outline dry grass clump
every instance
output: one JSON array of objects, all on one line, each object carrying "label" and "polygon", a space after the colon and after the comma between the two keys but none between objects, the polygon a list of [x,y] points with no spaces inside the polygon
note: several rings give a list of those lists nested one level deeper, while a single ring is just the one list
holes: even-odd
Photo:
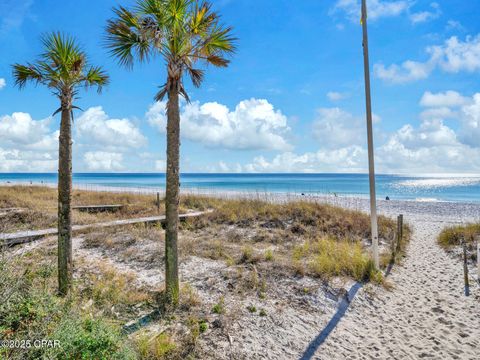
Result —
[{"label": "dry grass clump", "polygon": [[17,211],[12,211],[0,215],[0,228],[2,232],[12,232],[29,230],[35,227],[36,224],[45,228],[50,228],[55,227],[57,223],[57,219],[56,214],[49,212],[40,212],[29,210],[23,210]]},{"label": "dry grass clump", "polygon": [[[243,227],[257,226],[268,231],[263,236],[268,237],[272,229],[288,230],[292,234],[305,236],[323,234],[335,237],[339,239],[346,237],[357,240],[365,239],[370,237],[370,225],[368,216],[360,212],[340,208],[329,205],[306,201],[289,202],[284,204],[267,202],[259,200],[241,199],[237,200],[225,200],[215,204],[215,211],[203,217],[189,220],[198,227],[208,226],[212,224],[228,224]],[[395,227],[392,220],[379,216],[379,237],[386,239],[392,239]]]},{"label": "dry grass clump", "polygon": [[92,300],[94,305],[97,309],[101,309],[105,312],[109,312],[123,318],[125,311],[132,307],[144,304],[150,304],[154,302],[152,293],[134,285],[137,279],[136,275],[130,272],[120,272],[107,263],[96,261],[85,265],[79,269],[79,286],[78,290],[82,298]]},{"label": "dry grass clump", "polygon": [[294,248],[292,256],[292,260],[295,267],[299,267],[299,264],[304,265],[309,274],[320,277],[326,280],[336,276],[346,276],[362,282],[373,280],[377,282],[381,281],[381,276],[374,268],[373,260],[364,251],[360,243],[346,240],[338,241],[332,238],[326,237],[322,237],[313,241],[308,241]]},{"label": "dry grass clump", "polygon": [[[56,226],[57,212],[57,191],[53,188],[37,186],[0,186],[0,209],[11,208],[20,208],[21,212],[12,212],[0,217],[0,228],[1,223],[5,224],[4,231],[12,232],[20,230],[49,228]],[[159,215],[155,196],[135,194],[86,191],[74,190],[72,196],[72,206],[89,205],[109,205],[114,204],[125,205],[120,210],[113,212],[90,213],[73,210],[73,224],[86,224],[117,219]],[[163,203],[159,211],[163,214]]]},{"label": "dry grass clump", "polygon": [[462,225],[444,228],[439,235],[437,240],[440,246],[447,250],[452,250],[459,249],[462,239],[464,239],[466,244],[467,250],[469,257],[472,261],[478,261],[476,251],[476,241],[477,237],[480,237],[480,223],[471,223],[473,224]]},{"label": "dry grass clump", "polygon": [[[5,232],[51,228],[56,226],[57,214],[57,190],[53,188],[40,186],[22,186],[0,186],[0,229]],[[114,211],[90,213],[85,211],[73,210],[73,224],[90,224],[98,222],[149,216],[155,216],[164,213],[164,199],[160,198],[160,211],[158,210],[156,196],[123,192],[119,193],[94,191],[74,190],[72,196],[72,206],[101,205],[125,205],[121,208]],[[181,197],[180,212],[191,210],[205,210],[217,206],[222,201],[202,196],[189,196]],[[9,212],[2,215],[1,209],[9,209],[18,208],[20,212]]]},{"label": "dry grass clump", "polygon": [[461,245],[461,240],[464,239],[467,244],[474,243],[477,236],[480,236],[480,223],[464,225],[449,227],[443,229],[438,238],[438,243],[443,247],[447,249],[456,246]]}]

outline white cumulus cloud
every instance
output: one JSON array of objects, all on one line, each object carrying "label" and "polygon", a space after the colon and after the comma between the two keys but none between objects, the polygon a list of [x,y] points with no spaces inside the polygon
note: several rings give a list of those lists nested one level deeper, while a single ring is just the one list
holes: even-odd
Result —
[{"label": "white cumulus cloud", "polygon": [[422,23],[425,22],[436,19],[440,16],[442,12],[441,11],[440,6],[437,2],[433,2],[431,3],[430,4],[430,10],[415,12],[410,14],[410,21],[414,24]]},{"label": "white cumulus cloud", "polygon": [[29,113],[16,112],[10,115],[5,115],[0,117],[0,139],[3,144],[14,144],[28,147],[42,140],[49,132],[50,118],[39,120],[34,120]]},{"label": "white cumulus cloud", "polygon": [[92,152],[86,152],[83,158],[86,168],[91,171],[119,171],[124,169],[123,163],[123,155],[120,153],[100,151],[94,151]]},{"label": "white cumulus cloud", "polygon": [[79,118],[75,120],[75,127],[79,142],[93,145],[118,151],[122,149],[135,148],[139,148],[147,144],[147,140],[138,127],[129,119],[111,119],[100,106],[90,108],[83,113]]},{"label": "white cumulus cloud", "polygon": [[433,93],[428,91],[425,92],[420,101],[420,105],[427,107],[445,107],[460,106],[466,104],[471,101],[468,98],[463,96],[459,93],[455,91],[449,91],[437,93]]},{"label": "white cumulus cloud", "polygon": [[313,123],[313,133],[322,147],[333,148],[344,147],[349,145],[353,145],[365,144],[365,140],[366,126],[361,119],[339,108],[321,108],[317,110],[317,117]]},{"label": "white cumulus cloud", "polygon": [[4,78],[0,78],[0,90],[4,88],[6,85],[6,80]]},{"label": "white cumulus cloud", "polygon": [[[287,117],[273,107],[267,100],[257,99],[243,100],[236,106],[234,110],[230,110],[227,106],[214,102],[202,104],[195,102],[183,105],[181,111],[181,134],[183,138],[200,143],[207,147],[220,147],[239,150],[288,150],[292,148],[286,138],[290,130],[287,121]],[[148,122],[162,132],[166,132],[165,102],[158,102],[150,107],[146,115]]]},{"label": "white cumulus cloud", "polygon": [[[397,16],[407,11],[411,5],[411,1],[407,0],[398,0],[394,1],[390,0],[367,0],[368,18],[371,20],[376,20],[380,18]],[[361,4],[360,0],[338,0],[330,12],[333,13],[340,11],[344,13],[350,21],[357,23],[360,21],[361,13]]]},{"label": "white cumulus cloud", "polygon": [[296,154],[292,152],[288,152],[277,155],[270,161],[266,160],[263,156],[255,157],[252,163],[245,165],[244,170],[247,172],[267,172],[271,173],[280,172],[297,172],[304,173],[327,172],[357,172],[364,171],[366,164],[367,154],[365,149],[359,146],[350,146],[337,149],[322,149],[315,152],[309,152],[302,154]]},{"label": "white cumulus cloud", "polygon": [[404,61],[401,65],[394,64],[387,66],[383,64],[375,64],[374,69],[375,75],[379,78],[392,83],[405,83],[428,78],[433,71],[438,68],[446,72],[455,73],[462,71],[470,72],[471,73],[480,71],[480,35],[475,36],[467,36],[465,41],[459,40],[455,35],[448,39],[441,45],[427,46],[426,51],[430,56],[428,60],[424,62],[410,60]]}]

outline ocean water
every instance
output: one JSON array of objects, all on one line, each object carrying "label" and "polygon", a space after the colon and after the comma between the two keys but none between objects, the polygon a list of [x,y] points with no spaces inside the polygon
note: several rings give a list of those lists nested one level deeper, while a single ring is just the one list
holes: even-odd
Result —
[{"label": "ocean water", "polygon": [[[213,191],[239,191],[265,193],[326,194],[331,194],[367,197],[369,193],[368,174],[181,174],[181,184],[183,188]],[[431,177],[420,177],[393,175],[376,175],[377,198],[381,199],[387,196],[392,200],[437,201],[480,202],[480,177],[471,176]],[[73,177],[74,184],[88,186],[93,189],[100,187],[124,188],[163,189],[165,185],[165,174],[149,174],[89,173],[76,173]],[[56,174],[50,173],[2,173],[0,177],[0,183],[48,183],[55,184],[57,180]]]}]

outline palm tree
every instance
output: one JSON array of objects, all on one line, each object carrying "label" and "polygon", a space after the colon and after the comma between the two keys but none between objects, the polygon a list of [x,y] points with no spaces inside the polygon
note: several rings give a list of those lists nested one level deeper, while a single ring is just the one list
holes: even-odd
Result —
[{"label": "palm tree", "polygon": [[141,63],[147,61],[156,55],[162,56],[166,69],[166,81],[154,98],[157,102],[168,96],[166,108],[167,116],[167,157],[166,180],[165,286],[167,303],[174,305],[178,303],[179,290],[177,244],[178,234],[179,179],[180,118],[179,95],[190,101],[183,83],[184,74],[188,75],[196,88],[201,86],[205,72],[198,66],[210,64],[217,67],[228,67],[229,61],[226,57],[235,51],[234,40],[231,34],[232,29],[221,24],[219,15],[212,10],[210,3],[193,0],[138,0],[135,7],[130,10],[120,6],[114,9],[115,17],[107,22],[107,44],[113,56],[117,57],[120,64],[130,69],[136,56]]},{"label": "palm tree", "polygon": [[109,79],[105,72],[99,67],[89,66],[85,52],[77,44],[74,38],[58,33],[51,33],[42,38],[44,51],[35,62],[24,65],[18,64],[13,64],[13,75],[15,79],[15,83],[20,89],[24,88],[29,81],[47,86],[60,101],[60,107],[54,112],[53,116],[61,111],[61,117],[59,141],[58,196],[58,272],[59,294],[63,296],[67,294],[71,286],[73,266],[72,257],[71,226],[72,157],[72,142],[71,127],[73,119],[73,109],[79,109],[72,103],[76,98],[80,87],[97,87],[98,93],[107,84]]}]

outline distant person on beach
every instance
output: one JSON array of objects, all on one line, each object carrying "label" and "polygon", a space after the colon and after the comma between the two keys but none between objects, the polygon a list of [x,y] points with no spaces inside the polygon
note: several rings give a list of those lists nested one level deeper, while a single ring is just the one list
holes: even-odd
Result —
[{"label": "distant person on beach", "polygon": [[387,195],[385,200],[389,201],[390,200],[389,195],[388,197]]}]

